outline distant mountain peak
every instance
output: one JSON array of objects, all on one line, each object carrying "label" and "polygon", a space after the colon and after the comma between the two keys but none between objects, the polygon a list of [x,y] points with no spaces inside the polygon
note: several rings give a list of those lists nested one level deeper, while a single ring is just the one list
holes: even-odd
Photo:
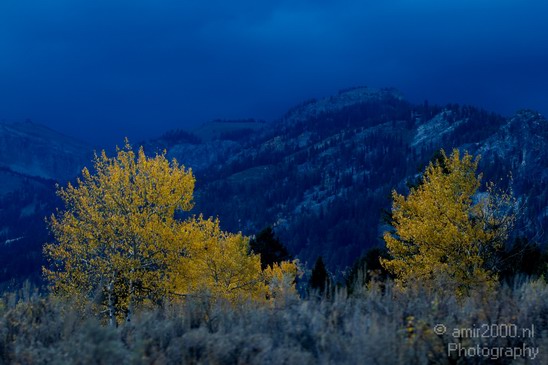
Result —
[{"label": "distant mountain peak", "polygon": [[401,93],[396,88],[384,88],[380,89],[364,87],[354,87],[352,88],[340,90],[338,94],[320,99],[312,99],[301,104],[291,109],[285,116],[285,120],[305,120],[312,117],[326,113],[335,112],[354,105],[369,102],[380,102],[391,99],[400,100],[404,99]]},{"label": "distant mountain peak", "polygon": [[0,166],[21,174],[48,179],[65,180],[75,177],[84,165],[91,160],[91,148],[84,143],[55,131],[46,126],[28,121],[11,123],[0,123]]},{"label": "distant mountain peak", "polygon": [[358,86],[339,90],[338,97],[344,97],[342,98],[352,99],[359,102],[368,99],[381,99],[389,95],[398,99],[403,99],[403,96],[401,92],[395,88],[370,88],[366,86]]}]

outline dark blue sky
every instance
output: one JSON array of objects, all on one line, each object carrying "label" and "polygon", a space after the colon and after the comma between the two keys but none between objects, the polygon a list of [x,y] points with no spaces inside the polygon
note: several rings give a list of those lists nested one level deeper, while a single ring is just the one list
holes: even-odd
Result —
[{"label": "dark blue sky", "polygon": [[79,138],[108,147],[128,136],[134,141],[159,135],[167,129],[188,126],[216,118],[254,117],[271,120],[281,116],[289,107],[306,99],[329,95],[349,86],[397,87],[412,101],[472,103],[507,115],[525,106],[548,114],[548,0],[272,0],[268,1],[182,0],[0,0],[0,120],[16,121],[28,118]]}]

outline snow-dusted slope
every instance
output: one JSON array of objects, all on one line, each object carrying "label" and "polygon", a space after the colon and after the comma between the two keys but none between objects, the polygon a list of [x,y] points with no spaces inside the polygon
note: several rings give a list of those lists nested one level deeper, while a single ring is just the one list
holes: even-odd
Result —
[{"label": "snow-dusted slope", "polygon": [[[515,173],[525,173],[527,169],[535,168],[536,169],[548,166],[548,151],[546,148],[548,141],[548,122],[540,113],[530,110],[521,110],[511,117],[503,127],[494,135],[487,139],[478,152],[487,157],[492,159],[496,157],[508,161]],[[543,173],[548,173],[548,171],[543,171]]]}]

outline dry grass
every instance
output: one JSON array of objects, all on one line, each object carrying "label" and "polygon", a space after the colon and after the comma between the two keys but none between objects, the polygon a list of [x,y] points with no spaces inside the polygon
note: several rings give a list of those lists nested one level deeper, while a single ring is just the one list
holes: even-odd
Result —
[{"label": "dry grass", "polygon": [[[249,304],[236,309],[220,303],[215,305],[198,301],[168,305],[139,313],[133,322],[114,328],[105,327],[97,317],[80,314],[68,303],[27,293],[6,295],[0,305],[0,363],[7,364],[284,364],[479,364],[487,363],[506,364],[548,363],[548,286],[542,281],[524,281],[512,287],[503,287],[492,293],[476,293],[469,298],[458,300],[450,295],[428,294],[418,287],[403,293],[394,289],[389,282],[384,288],[374,284],[350,299],[341,291],[331,300],[290,300],[270,308]],[[435,324],[444,324],[448,329],[475,328],[484,324],[511,324],[520,329],[535,326],[534,338],[493,337],[489,338],[455,338],[448,334],[440,336],[433,331]],[[454,353],[448,357],[449,343],[459,343],[463,346],[473,347],[479,344],[487,348],[528,346],[540,349],[536,359],[500,357],[497,361],[483,357],[467,357]]]}]

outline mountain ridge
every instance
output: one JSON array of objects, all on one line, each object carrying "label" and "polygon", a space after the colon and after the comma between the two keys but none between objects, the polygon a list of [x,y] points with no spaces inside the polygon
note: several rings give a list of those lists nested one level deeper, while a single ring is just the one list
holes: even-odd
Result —
[{"label": "mountain ridge", "polygon": [[[208,143],[215,143],[215,157],[197,169],[198,184],[196,209],[210,215],[218,215],[225,228],[251,234],[271,224],[294,253],[311,262],[319,255],[326,256],[331,267],[341,269],[350,264],[349,260],[370,247],[382,244],[382,211],[391,208],[390,192],[394,189],[404,193],[411,182],[440,148],[450,150],[456,148],[483,155],[480,168],[488,180],[502,181],[513,171],[513,186],[518,194],[527,195],[535,177],[546,175],[546,163],[533,155],[546,149],[548,141],[544,130],[545,120],[538,112],[523,110],[508,118],[474,107],[449,104],[445,106],[413,105],[392,89],[355,88],[324,99],[310,101],[294,108],[278,121],[270,124],[244,141],[228,146],[220,139]],[[545,227],[546,219],[539,216],[539,207],[548,204],[546,194],[537,186],[537,196],[522,198],[534,205],[528,216],[536,219],[535,227]],[[521,147],[529,148],[524,161],[531,166],[526,170],[517,169],[514,156]],[[179,145],[168,149],[168,154],[185,163],[184,149]],[[523,127],[516,132],[516,124]],[[511,183],[505,179],[502,185]]]},{"label": "mountain ridge", "polygon": [[30,122],[22,122],[8,123],[2,122],[0,126],[0,166],[27,176],[66,181],[76,176],[91,157],[91,148],[82,142],[53,130],[46,126]]}]

